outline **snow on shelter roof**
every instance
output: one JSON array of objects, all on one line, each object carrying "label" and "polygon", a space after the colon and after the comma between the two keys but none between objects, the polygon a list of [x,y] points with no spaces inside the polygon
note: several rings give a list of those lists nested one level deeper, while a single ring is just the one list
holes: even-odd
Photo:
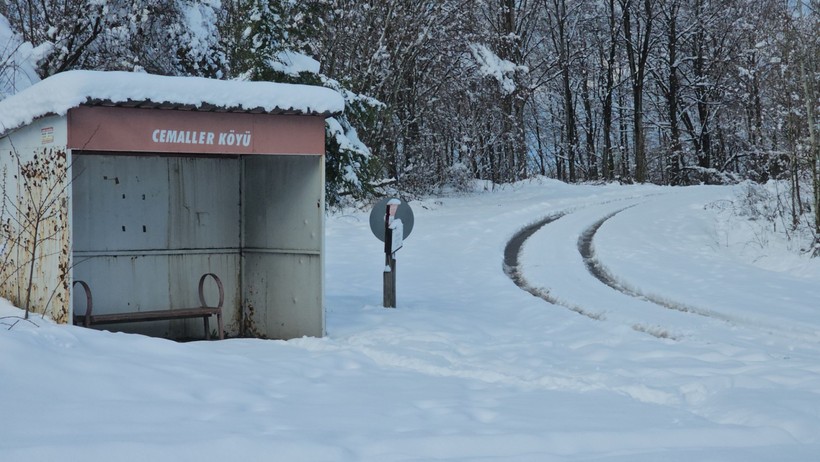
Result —
[{"label": "snow on shelter roof", "polygon": [[131,72],[69,71],[51,76],[0,102],[0,135],[30,123],[36,119],[48,115],[65,115],[70,109],[83,105],[101,105],[227,112],[282,113],[321,115],[329,116],[343,112],[344,101],[341,95],[332,89],[316,86],[260,82],[216,80],[198,77],[173,77]]}]

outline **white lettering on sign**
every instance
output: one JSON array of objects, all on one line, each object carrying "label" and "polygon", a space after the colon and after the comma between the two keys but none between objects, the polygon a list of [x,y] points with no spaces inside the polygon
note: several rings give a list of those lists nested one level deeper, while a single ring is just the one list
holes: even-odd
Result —
[{"label": "white lettering on sign", "polygon": [[238,146],[243,146],[248,147],[251,143],[251,132],[247,131],[243,133],[236,133],[232,130],[228,132],[223,132],[219,133],[218,141],[217,145]]},{"label": "white lettering on sign", "polygon": [[233,130],[216,133],[208,131],[197,131],[164,129],[155,129],[152,133],[151,138],[154,143],[167,144],[192,144],[229,146],[240,147],[238,146],[250,147],[252,139],[252,134],[249,130],[242,133],[237,133]]}]

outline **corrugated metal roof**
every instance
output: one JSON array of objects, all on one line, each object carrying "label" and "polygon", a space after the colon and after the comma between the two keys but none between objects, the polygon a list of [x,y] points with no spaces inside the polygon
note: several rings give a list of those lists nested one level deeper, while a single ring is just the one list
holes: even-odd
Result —
[{"label": "corrugated metal roof", "polygon": [[247,108],[239,106],[221,106],[207,103],[203,103],[199,105],[169,102],[171,101],[157,102],[149,99],[141,100],[114,101],[107,99],[100,99],[90,98],[81,105],[90,106],[118,107],[189,111],[206,112],[231,113],[272,114],[314,115],[331,116],[339,113],[327,111],[319,113],[312,111],[308,112],[299,110],[285,110],[277,107],[270,110],[259,106],[252,108]]}]

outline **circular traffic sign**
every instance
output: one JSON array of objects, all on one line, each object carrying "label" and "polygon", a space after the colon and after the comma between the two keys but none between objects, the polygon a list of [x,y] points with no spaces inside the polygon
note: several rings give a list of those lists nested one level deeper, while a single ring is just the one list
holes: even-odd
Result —
[{"label": "circular traffic sign", "polygon": [[[387,203],[394,198],[388,197],[382,199],[375,204],[370,214],[370,226],[373,233],[379,240],[384,241],[385,237],[385,218]],[[402,221],[403,229],[403,238],[406,239],[410,234],[414,225],[414,215],[412,209],[405,201],[401,200],[396,212],[395,217]]]}]

